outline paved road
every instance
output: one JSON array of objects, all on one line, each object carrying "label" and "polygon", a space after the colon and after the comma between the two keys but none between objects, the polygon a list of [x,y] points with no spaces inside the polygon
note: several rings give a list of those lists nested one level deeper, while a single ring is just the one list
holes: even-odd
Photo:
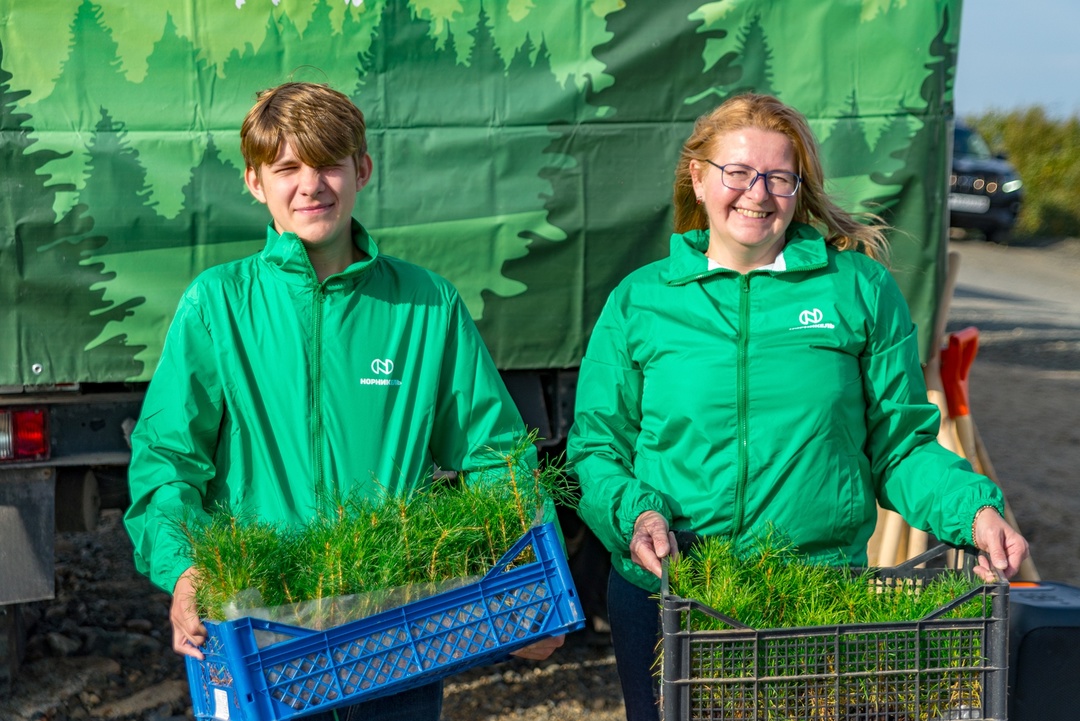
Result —
[{"label": "paved road", "polygon": [[971,414],[1022,530],[1032,545],[1032,557],[1042,578],[1080,586],[1080,239],[1035,247],[999,246],[977,241],[954,242],[951,249],[960,253],[958,285],[951,303],[948,331],[975,325],[979,330],[979,348],[969,379]]},{"label": "paved road", "polygon": [[953,243],[951,248],[960,254],[958,286],[951,306],[951,328],[965,321],[980,328],[980,341],[986,359],[1017,363],[1034,354],[1045,356],[1038,365],[1045,367],[1047,362],[1061,370],[1080,370],[1080,241],[1075,240],[1042,247],[1016,247],[995,245],[977,241]]}]

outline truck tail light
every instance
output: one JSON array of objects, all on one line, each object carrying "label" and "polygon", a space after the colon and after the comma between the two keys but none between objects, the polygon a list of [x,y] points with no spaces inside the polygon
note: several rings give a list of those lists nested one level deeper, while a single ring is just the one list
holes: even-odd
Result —
[{"label": "truck tail light", "polygon": [[40,460],[48,457],[50,448],[47,418],[47,414],[44,408],[19,408],[15,409],[0,409],[0,461],[13,460]]}]

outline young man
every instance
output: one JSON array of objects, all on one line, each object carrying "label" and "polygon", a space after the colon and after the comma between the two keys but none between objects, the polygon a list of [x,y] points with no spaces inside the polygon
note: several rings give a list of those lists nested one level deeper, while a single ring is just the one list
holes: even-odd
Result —
[{"label": "young man", "polygon": [[[199,647],[207,635],[194,609],[194,582],[188,554],[176,534],[175,519],[184,514],[208,512],[220,504],[280,524],[301,524],[316,513],[320,498],[363,493],[405,496],[430,476],[433,466],[467,472],[495,466],[519,443],[525,428],[459,295],[447,281],[417,266],[382,255],[364,228],[351,217],[357,195],[373,175],[362,114],[345,95],[319,84],[288,83],[260,94],[240,129],[247,188],[272,214],[264,251],[208,270],[195,279],[181,300],[132,437],[133,454],[129,472],[132,502],[124,520],[134,543],[137,568],[172,595],[173,647],[178,653],[202,658]],[[436,683],[384,699],[357,705],[335,715],[340,719],[439,718],[442,686]],[[543,660],[563,641],[557,637],[522,650],[518,655]]]}]

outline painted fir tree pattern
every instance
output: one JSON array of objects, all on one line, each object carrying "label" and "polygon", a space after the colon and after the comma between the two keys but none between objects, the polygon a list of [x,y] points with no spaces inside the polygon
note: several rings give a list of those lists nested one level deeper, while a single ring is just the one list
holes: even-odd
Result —
[{"label": "painted fir tree pattern", "polygon": [[[3,383],[34,385],[67,382],[90,374],[134,376],[140,371],[133,357],[137,349],[129,346],[125,337],[114,338],[110,343],[89,347],[101,328],[108,322],[122,318],[127,308],[108,308],[98,287],[105,278],[102,266],[89,260],[93,252],[108,240],[103,236],[91,234],[93,224],[84,205],[77,205],[58,217],[53,208],[54,194],[71,188],[53,181],[42,169],[58,156],[51,150],[35,149],[30,114],[15,111],[16,103],[30,94],[13,88],[13,75],[5,69],[4,45],[0,42],[0,165],[5,169],[0,176],[0,305],[7,310],[0,315],[0,367],[6,368]],[[71,351],[59,354],[54,346],[59,342]]]},{"label": "painted fir tree pattern", "polygon": [[168,322],[185,284],[205,267],[259,250],[268,217],[243,189],[237,128],[258,90],[292,79],[323,81],[350,94],[368,115],[376,167],[374,185],[360,196],[357,213],[392,254],[418,261],[458,284],[501,368],[576,366],[607,293],[627,272],[667,253],[672,173],[680,146],[696,117],[738,91],[772,92],[804,112],[823,145],[832,183],[847,208],[879,212],[896,225],[893,267],[921,328],[930,329],[941,262],[946,138],[956,54],[958,1],[843,0],[797,6],[765,0],[702,1],[586,0],[540,8],[507,0],[370,0],[358,5],[322,0],[210,4],[194,15],[182,0],[134,5],[118,0],[0,0],[5,99],[3,135],[4,181],[19,189],[0,201],[0,287],[10,299],[40,298],[46,320],[24,328],[25,314],[3,319],[20,342],[8,352],[17,374],[0,382],[38,383],[48,379],[27,371],[29,356],[55,358],[56,381],[146,380],[153,371]]}]

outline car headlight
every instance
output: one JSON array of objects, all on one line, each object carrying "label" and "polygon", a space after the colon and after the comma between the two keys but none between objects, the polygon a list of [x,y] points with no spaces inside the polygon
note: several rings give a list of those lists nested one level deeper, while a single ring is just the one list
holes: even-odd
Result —
[{"label": "car headlight", "polygon": [[1002,183],[1001,189],[1003,193],[1010,193],[1018,191],[1022,186],[1022,181],[1018,178],[1011,178]]}]

